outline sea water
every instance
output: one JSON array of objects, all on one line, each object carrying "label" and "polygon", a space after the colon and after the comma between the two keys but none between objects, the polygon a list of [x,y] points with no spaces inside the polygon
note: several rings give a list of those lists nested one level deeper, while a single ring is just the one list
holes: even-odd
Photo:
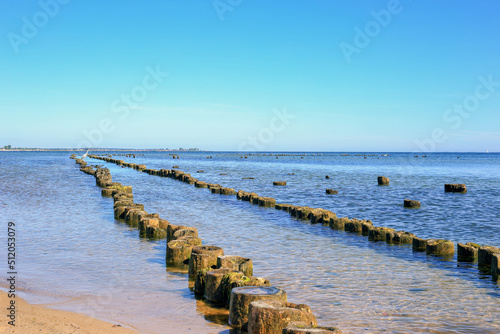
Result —
[{"label": "sea water", "polygon": [[[490,275],[479,271],[475,265],[413,252],[411,247],[369,242],[365,237],[294,219],[286,212],[252,205],[233,196],[216,195],[175,180],[153,176],[99,160],[87,159],[88,164],[104,165],[110,169],[114,181],[133,186],[134,201],[143,204],[148,212],[155,213],[174,224],[196,227],[204,244],[222,247],[227,255],[238,255],[251,258],[254,263],[254,275],[269,279],[273,286],[287,290],[289,302],[309,304],[321,325],[337,326],[346,333],[499,333],[500,288]],[[16,222],[19,282],[17,287],[30,302],[39,303],[129,325],[144,333],[217,333],[229,331],[223,323],[228,314],[196,299],[188,284],[187,274],[165,267],[165,240],[149,241],[139,238],[138,231],[113,219],[113,200],[102,197],[93,177],[80,172],[67,152],[0,152],[0,208],[2,215],[1,243],[6,244],[7,221]],[[156,169],[178,167],[200,180],[275,198],[280,203],[318,207],[336,212],[337,216],[371,220],[373,224],[411,232],[422,238],[443,238],[458,242],[472,242],[500,247],[500,154],[433,153],[423,157],[408,153],[391,153],[387,156],[377,153],[300,153],[246,155],[235,152],[180,152],[180,159],[172,159],[168,152],[133,152],[137,158],[114,157]],[[444,193],[444,183],[466,183],[468,190],[466,194]],[[403,199],[420,200],[423,206],[419,209],[404,209]],[[377,175],[390,177],[390,186],[377,186]],[[325,195],[325,188],[338,190],[338,195]],[[287,187],[273,186],[273,181],[287,181]],[[6,260],[6,250],[3,246],[0,254]]]}]

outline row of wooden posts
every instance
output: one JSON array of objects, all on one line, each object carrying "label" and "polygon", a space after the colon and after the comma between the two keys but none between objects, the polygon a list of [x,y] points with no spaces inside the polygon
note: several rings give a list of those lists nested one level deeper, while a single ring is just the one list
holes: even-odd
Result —
[{"label": "row of wooden posts", "polygon": [[[177,169],[148,169],[146,165],[130,163],[115,159],[108,156],[92,156],[98,159],[124,166],[153,175],[172,178],[193,185],[198,188],[208,188],[212,194],[235,195],[238,199],[258,205],[286,211],[292,216],[301,220],[310,220],[312,224],[319,223],[329,226],[333,229],[357,233],[368,237],[368,241],[384,241],[391,244],[411,244],[413,250],[419,252],[425,252],[430,255],[446,257],[453,257],[455,252],[455,245],[452,240],[419,238],[412,233],[404,231],[397,231],[393,228],[374,226],[370,220],[349,219],[348,217],[339,218],[331,211],[320,208],[314,208],[306,206],[297,206],[289,204],[278,204],[274,198],[261,196],[241,190],[237,191],[232,188],[223,187],[219,184],[212,184],[197,179],[189,174]],[[457,261],[478,262],[478,268],[484,273],[491,273],[493,280],[498,280],[500,276],[500,248],[487,245],[482,245],[472,242],[463,243],[457,243]],[[465,184],[444,184],[444,192],[463,194],[467,194],[467,188]],[[404,207],[415,208],[420,207],[420,201],[404,199]],[[377,182],[379,186],[389,186],[391,180],[384,176],[377,176]],[[277,186],[287,186],[285,181],[276,181],[272,183]],[[327,189],[327,194],[336,194],[335,190]],[[325,178],[329,178],[328,174]]]},{"label": "row of wooden posts", "polygon": [[[113,182],[109,169],[105,168],[88,166],[85,161],[72,156],[80,166],[80,170],[95,177],[97,186],[102,188],[101,192],[104,197],[113,197],[115,218],[138,228],[141,236],[157,239],[167,238],[166,262],[168,266],[187,269],[189,280],[195,280],[194,294],[201,295],[210,302],[229,308],[229,325],[255,334],[274,333],[296,334],[301,333],[342,333],[339,329],[332,327],[319,327],[316,319],[309,306],[302,304],[297,305],[287,301],[287,293],[283,290],[272,286],[268,280],[253,276],[253,263],[250,259],[232,255],[225,255],[223,249],[217,246],[203,245],[196,228],[171,224],[157,214],[151,214],[144,210],[144,205],[133,202],[132,187]],[[142,166],[120,162],[120,165],[146,171]],[[117,163],[108,157],[90,156],[94,158]],[[172,177],[180,174],[172,173]]]}]

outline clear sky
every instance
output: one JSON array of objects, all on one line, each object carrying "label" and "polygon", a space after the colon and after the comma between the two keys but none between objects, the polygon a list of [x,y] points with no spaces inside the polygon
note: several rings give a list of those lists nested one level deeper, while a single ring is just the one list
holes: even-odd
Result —
[{"label": "clear sky", "polygon": [[94,0],[0,0],[0,146],[11,144],[17,147],[74,147],[78,146],[156,148],[197,147],[208,150],[414,151],[500,151],[500,3],[492,1],[372,0],[368,1],[228,0],[101,1]]}]

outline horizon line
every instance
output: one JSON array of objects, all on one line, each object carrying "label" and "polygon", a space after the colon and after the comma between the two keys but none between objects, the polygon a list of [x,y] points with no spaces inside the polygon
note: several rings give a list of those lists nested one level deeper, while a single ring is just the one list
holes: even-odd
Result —
[{"label": "horizon line", "polygon": [[213,150],[191,149],[174,149],[152,148],[90,148],[92,149],[84,148],[44,148],[40,147],[38,148],[18,148],[6,149],[0,148],[0,152],[11,152],[34,151],[38,150],[49,151],[87,151],[85,150],[94,151],[163,151],[167,152],[171,151],[190,152],[233,152],[249,154],[258,153],[401,153],[424,154],[453,153],[478,153],[491,154],[500,153],[496,151],[492,152],[486,151],[437,151],[430,152],[416,151],[366,151],[362,150],[356,151],[327,151],[305,150],[296,151],[286,150],[274,150],[252,151],[224,150]]}]

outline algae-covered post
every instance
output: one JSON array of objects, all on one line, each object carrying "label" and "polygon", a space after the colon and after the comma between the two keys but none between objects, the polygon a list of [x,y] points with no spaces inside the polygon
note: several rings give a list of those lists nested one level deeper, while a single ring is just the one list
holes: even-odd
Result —
[{"label": "algae-covered post", "polygon": [[445,184],[445,192],[461,193],[465,193],[467,192],[467,188],[465,184]]},{"label": "algae-covered post", "polygon": [[187,229],[192,229],[196,230],[196,228],[179,225],[169,224],[167,227],[167,242],[174,240],[174,235],[178,230]]},{"label": "algae-covered post", "polygon": [[483,246],[479,248],[478,253],[478,265],[483,268],[488,269],[491,267],[492,259],[493,255],[496,254],[500,254],[500,248],[495,247],[491,246]]},{"label": "algae-covered post", "polygon": [[317,321],[309,306],[302,304],[298,305],[281,300],[273,299],[265,299],[251,302],[249,306],[248,319],[248,332],[254,334],[281,334],[284,328],[286,328],[290,322],[295,321],[304,322],[308,325],[317,326]]},{"label": "algae-covered post", "polygon": [[389,185],[390,180],[388,180],[390,179],[384,176],[378,176],[377,182],[378,180],[378,185]]},{"label": "algae-covered post", "polygon": [[336,214],[331,211],[320,208],[319,208],[312,210],[312,211],[309,215],[309,220],[310,220],[312,224],[320,223],[323,224],[323,223],[328,224],[330,220],[331,217],[336,217]]},{"label": "algae-covered post", "polygon": [[[224,276],[229,273],[241,273],[241,272],[228,268],[218,268],[206,272],[205,278],[204,280],[205,284],[204,295],[206,299],[214,303],[219,304],[226,305],[225,292],[222,283]],[[204,269],[199,271],[204,271],[208,269]]]},{"label": "algae-covered post", "polygon": [[415,237],[413,238],[412,247],[413,251],[421,252],[425,252],[426,250],[427,245],[427,241],[428,240],[416,237]]},{"label": "algae-covered post", "polygon": [[372,227],[369,229],[368,240],[373,241],[386,241],[387,239],[387,234],[390,233],[395,233],[395,230],[391,228],[383,227]]},{"label": "algae-covered post", "polygon": [[229,310],[230,308],[229,319],[229,323],[233,326],[246,328],[248,321],[248,311],[250,303],[254,301],[266,299],[274,299],[287,301],[287,294],[284,290],[273,287],[263,287],[247,286],[245,287],[240,287],[232,289],[231,293]]},{"label": "algae-covered post", "polygon": [[180,265],[184,264],[186,265],[189,260],[191,256],[192,250],[194,246],[184,240],[174,240],[167,243],[166,256],[166,261],[167,265]]},{"label": "algae-covered post", "polygon": [[223,256],[218,256],[217,261],[217,268],[229,268],[235,270],[240,271],[246,276],[253,276],[253,263],[251,259],[238,256],[228,255],[221,255]]},{"label": "algae-covered post", "polygon": [[212,194],[220,194],[221,192],[221,188],[219,187],[211,187],[210,190]]},{"label": "algae-covered post", "polygon": [[179,229],[173,234],[173,235],[172,239],[175,240],[179,239],[180,237],[189,236],[194,237],[198,237],[198,233],[196,228],[192,227],[187,227],[189,228]]},{"label": "algae-covered post", "polygon": [[457,244],[457,261],[474,262],[478,257],[478,251],[480,247],[480,245],[474,243],[468,242],[465,245],[461,243]]},{"label": "algae-covered post", "polygon": [[238,273],[232,272],[224,275],[222,283],[223,287],[224,295],[224,299],[226,302],[226,306],[229,307],[230,305],[230,301],[231,293],[234,288],[251,286],[256,287],[270,287],[271,285],[267,279],[259,277],[249,276],[245,276],[242,272]]},{"label": "algae-covered post", "polygon": [[[398,244],[412,244],[415,237],[416,236],[412,233],[403,231],[399,231],[394,233],[392,240],[390,240],[390,244],[391,243]],[[389,242],[388,240],[385,241],[387,241]]]},{"label": "algae-covered post", "polygon": [[441,239],[428,239],[426,245],[426,253],[430,255],[446,256],[453,255],[454,253],[454,244],[452,241]]},{"label": "algae-covered post", "polygon": [[271,207],[275,207],[276,201],[274,198],[266,197],[260,197],[258,200],[259,207],[260,206]]},{"label": "algae-covered post", "polygon": [[227,188],[224,187],[220,188],[220,194],[223,195],[236,195],[236,191],[232,188]]},{"label": "algae-covered post", "polygon": [[184,241],[193,246],[200,246],[202,245],[202,241],[200,238],[191,236],[183,236],[176,239],[179,241]]},{"label": "algae-covered post", "polygon": [[420,201],[414,200],[404,199],[404,207],[407,208],[414,208],[414,209],[422,207]]},{"label": "algae-covered post", "polygon": [[349,232],[360,233],[363,231],[363,225],[365,230],[366,231],[368,232],[366,235],[369,235],[369,229],[373,226],[371,221],[359,220],[355,218],[352,219],[345,222],[345,231]]},{"label": "algae-covered post", "polygon": [[347,217],[338,218],[336,217],[331,217],[330,220],[329,224],[330,228],[343,231],[345,229],[345,225],[349,220],[349,218]]},{"label": "algae-covered post", "polygon": [[198,188],[208,188],[208,184],[205,182],[201,181],[197,181],[196,183],[195,181],[195,187]]},{"label": "algae-covered post", "polygon": [[217,257],[225,254],[222,248],[215,246],[206,245],[204,246],[199,246],[193,247],[190,259],[189,260],[189,278],[195,278],[198,270],[207,269],[213,269],[217,268]]}]

